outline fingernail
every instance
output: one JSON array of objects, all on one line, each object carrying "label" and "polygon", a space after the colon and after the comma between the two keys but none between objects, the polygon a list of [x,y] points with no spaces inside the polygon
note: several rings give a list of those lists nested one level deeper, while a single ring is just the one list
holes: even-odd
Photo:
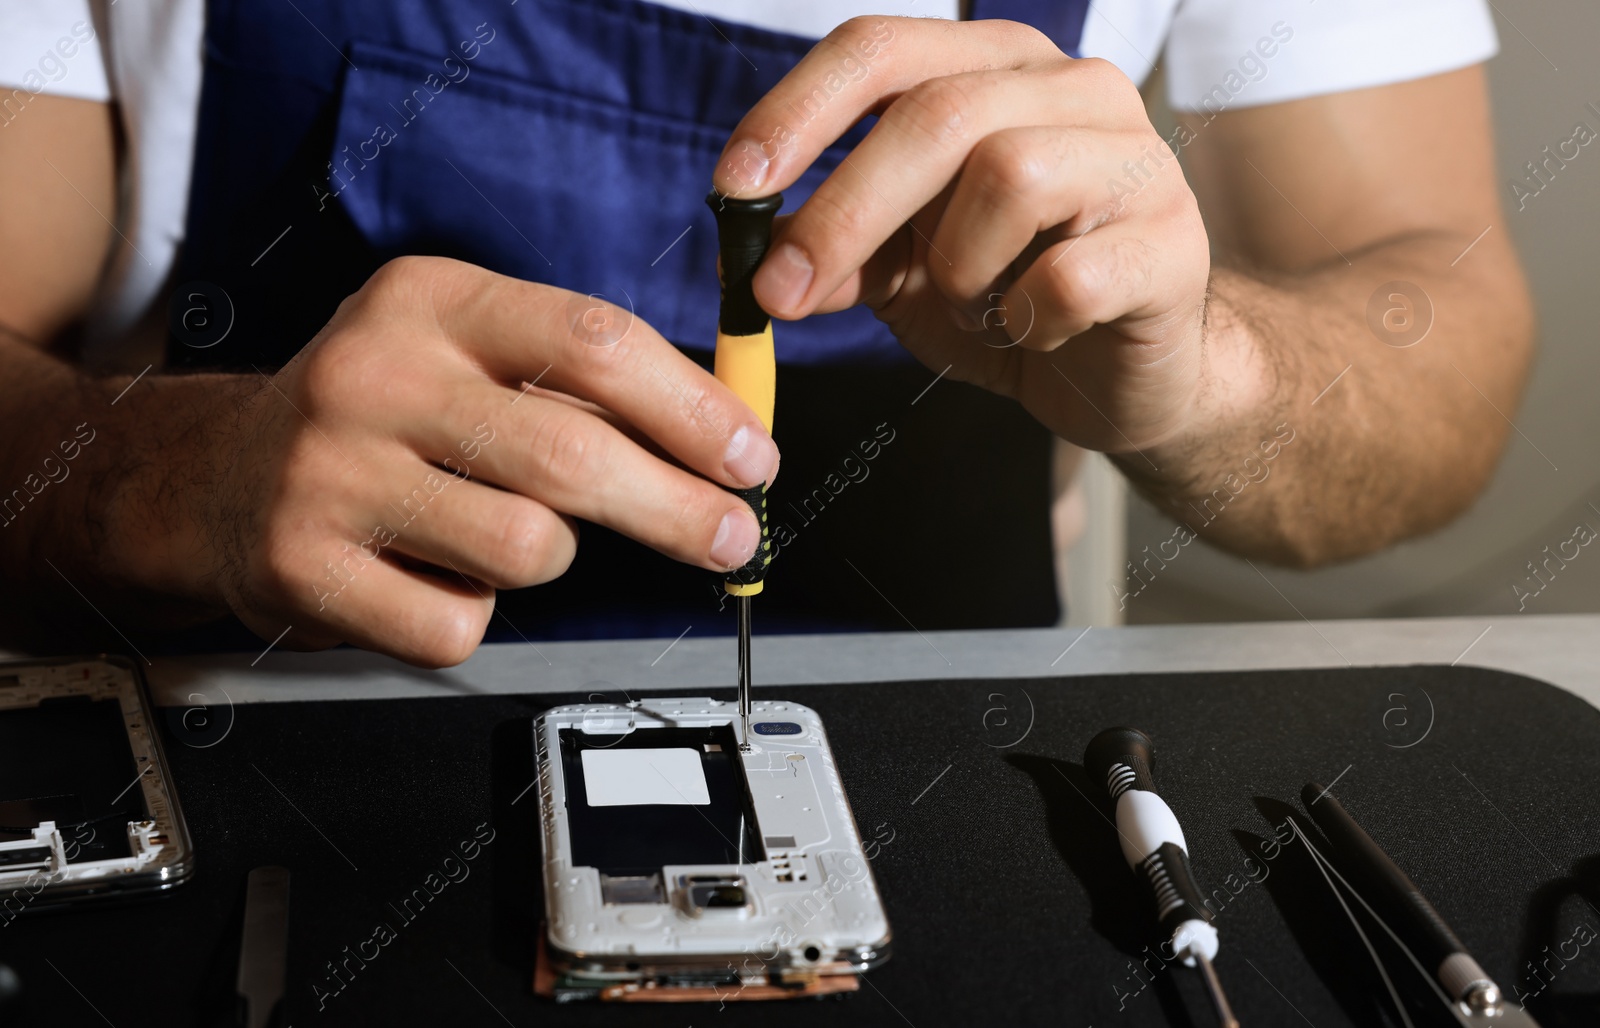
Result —
[{"label": "fingernail", "polygon": [[774,442],[766,432],[756,430],[747,425],[739,428],[731,438],[724,457],[724,468],[731,477],[742,486],[751,487],[767,482],[771,476],[778,458],[778,451]]},{"label": "fingernail", "polygon": [[780,244],[767,254],[752,282],[759,298],[769,310],[792,312],[799,307],[811,285],[815,271],[803,250],[791,243]]},{"label": "fingernail", "polygon": [[713,542],[710,554],[712,561],[722,567],[731,569],[743,566],[754,553],[760,541],[760,530],[755,518],[748,508],[741,507],[729,511],[721,520]]},{"label": "fingernail", "polygon": [[732,184],[730,188],[725,195],[736,196],[760,195],[758,191],[766,181],[770,170],[770,162],[758,145],[746,142],[731,147],[724,163],[724,181]]}]

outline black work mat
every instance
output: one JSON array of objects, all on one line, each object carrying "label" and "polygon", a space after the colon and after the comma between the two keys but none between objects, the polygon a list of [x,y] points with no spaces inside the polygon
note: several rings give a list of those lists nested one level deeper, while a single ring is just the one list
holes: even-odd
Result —
[{"label": "black work mat", "polygon": [[245,876],[252,866],[280,863],[293,869],[288,1020],[293,1025],[816,1025],[979,1025],[1214,1025],[1196,971],[1161,964],[1147,921],[1151,911],[1122,860],[1100,796],[1077,763],[1090,736],[1113,723],[1143,727],[1157,740],[1155,779],[1184,824],[1200,883],[1213,894],[1223,946],[1217,967],[1244,1025],[1385,1025],[1376,978],[1352,957],[1360,944],[1323,892],[1301,843],[1267,844],[1309,780],[1338,781],[1337,794],[1428,894],[1503,988],[1523,995],[1545,1026],[1600,1024],[1600,947],[1586,944],[1600,935],[1600,711],[1548,684],[1480,668],[1414,667],[791,687],[762,690],[815,707],[826,723],[894,928],[894,956],[854,995],[815,1002],[557,1007],[532,997],[529,983],[540,903],[530,728],[533,715],[572,696],[506,696],[245,705],[224,738],[200,749],[169,738],[168,753],[198,849],[198,877],[167,896],[122,906],[0,917],[0,959],[19,971],[27,996],[15,1025],[211,1025],[226,1008],[236,965]]}]

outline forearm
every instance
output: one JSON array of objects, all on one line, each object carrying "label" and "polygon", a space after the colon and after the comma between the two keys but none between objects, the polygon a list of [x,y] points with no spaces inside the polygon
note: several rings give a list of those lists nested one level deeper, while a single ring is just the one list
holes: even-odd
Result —
[{"label": "forearm", "polygon": [[229,408],[240,403],[249,383],[227,376],[166,377],[155,374],[96,379],[24,343],[0,337],[0,429],[10,441],[0,458],[0,572],[7,584],[4,606],[11,644],[24,643],[41,628],[95,617],[94,608],[118,625],[180,624],[215,615],[225,609],[210,582],[212,544],[207,535],[205,506],[215,475],[207,439],[228,427]]},{"label": "forearm", "polygon": [[[1189,429],[1155,447],[1113,456],[1137,488],[1160,508],[1224,550],[1298,566],[1312,566],[1360,555],[1440,526],[1461,512],[1487,481],[1508,436],[1531,353],[1532,317],[1517,263],[1503,235],[1485,237],[1462,256],[1472,239],[1440,232],[1387,242],[1296,274],[1267,274],[1223,267],[1213,271],[1206,315],[1203,385]],[[1382,324],[1388,289],[1369,325],[1369,299],[1390,281],[1419,285],[1432,304],[1432,326],[1419,342]]]}]

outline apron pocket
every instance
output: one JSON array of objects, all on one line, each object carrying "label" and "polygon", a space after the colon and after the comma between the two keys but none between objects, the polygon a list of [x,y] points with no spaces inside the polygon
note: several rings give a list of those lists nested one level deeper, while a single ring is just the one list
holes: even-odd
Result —
[{"label": "apron pocket", "polygon": [[[726,131],[568,93],[484,70],[459,57],[438,58],[356,40],[350,51],[359,71],[345,75],[326,190],[336,197],[367,241],[384,256],[421,253],[456,257],[508,275],[588,293],[628,306],[663,335],[684,348],[707,350],[715,343],[717,301],[715,221],[704,200]],[[777,327],[777,347],[783,363],[902,362],[911,359],[870,311],[860,308]],[[785,196],[785,211],[795,211],[847,151],[837,148],[826,153]]]}]

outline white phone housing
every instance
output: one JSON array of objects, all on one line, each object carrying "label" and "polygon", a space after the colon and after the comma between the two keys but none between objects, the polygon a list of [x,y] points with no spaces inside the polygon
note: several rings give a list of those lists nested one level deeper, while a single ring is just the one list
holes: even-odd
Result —
[{"label": "white phone housing", "polygon": [[[887,959],[890,934],[886,914],[819,716],[804,705],[774,699],[754,702],[749,751],[732,746],[730,756],[741,768],[763,853],[735,863],[662,865],[659,882],[614,878],[575,862],[569,803],[581,802],[565,778],[560,732],[581,730],[585,749],[604,747],[607,740],[668,728],[729,726],[731,741],[739,733],[736,705],[702,697],[650,699],[624,704],[579,704],[552,708],[537,719],[534,730],[541,804],[548,953],[558,972],[602,981],[674,977],[681,983],[729,978],[730,969],[742,982],[772,982],[862,971]],[[705,903],[708,892],[730,902]]]}]

